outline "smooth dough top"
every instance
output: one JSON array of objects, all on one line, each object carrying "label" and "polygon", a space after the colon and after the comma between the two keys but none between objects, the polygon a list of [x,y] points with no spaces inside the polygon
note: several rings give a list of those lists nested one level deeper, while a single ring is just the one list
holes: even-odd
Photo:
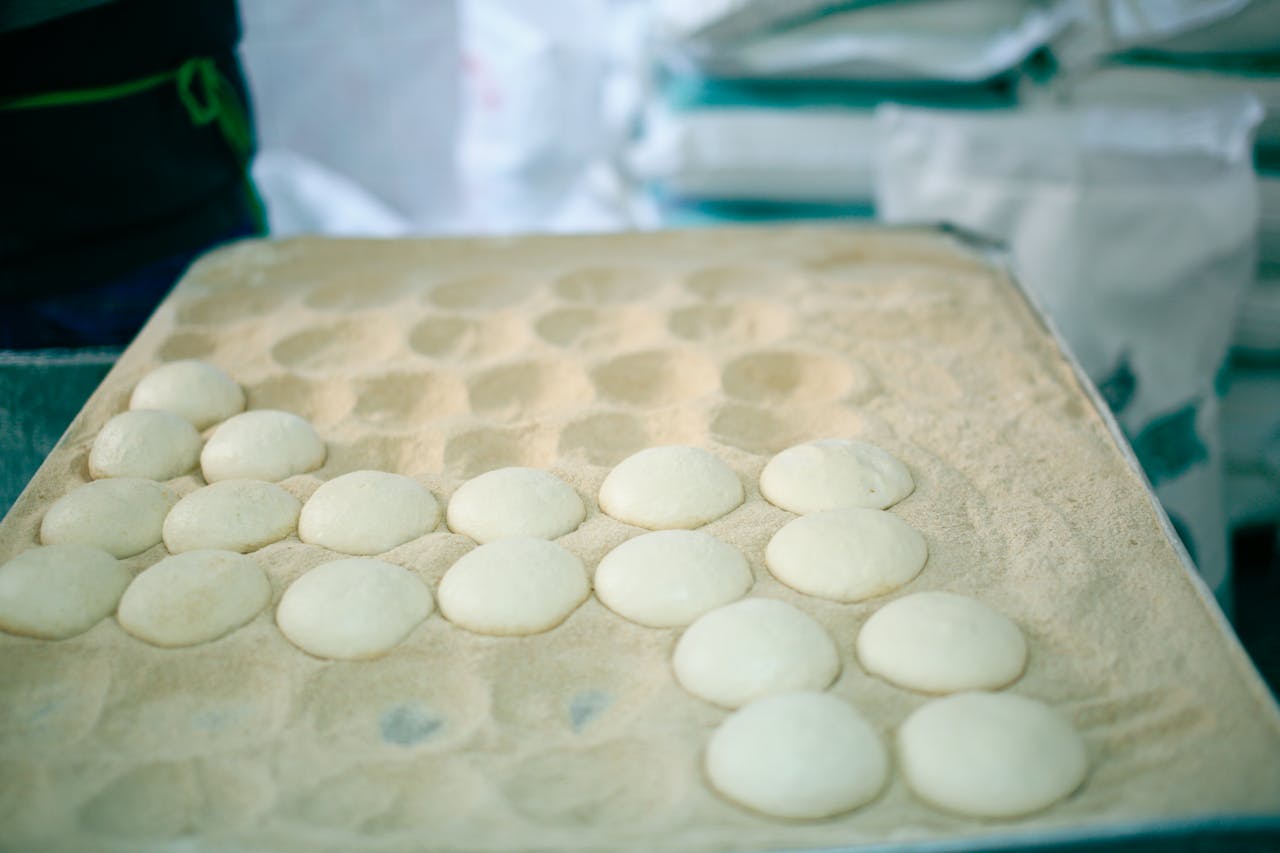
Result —
[{"label": "smooth dough top", "polygon": [[164,647],[184,647],[218,639],[248,622],[267,605],[271,597],[271,585],[263,570],[253,559],[234,552],[219,550],[195,550],[167,557],[139,574],[125,591],[118,608],[117,620],[127,632],[149,643]]},{"label": "smooth dough top", "polygon": [[463,484],[450,499],[447,510],[447,523],[451,530],[468,536],[482,544],[504,537],[519,536],[554,539],[575,530],[585,518],[585,505],[575,490],[551,472],[523,467],[508,467],[483,473]]},{"label": "smooth dough top", "polygon": [[439,504],[428,489],[409,477],[380,471],[362,470],[342,475],[320,485],[303,506],[298,523],[300,540],[346,554],[364,556],[380,554],[436,529],[440,518]]},{"label": "smooth dough top", "polygon": [[770,572],[780,581],[802,593],[842,602],[854,602],[884,594],[912,580],[922,570],[927,558],[927,546],[920,533],[892,513],[876,509],[841,509],[819,512],[794,519],[778,531],[766,545],[765,560]]},{"label": "smooth dough top", "polygon": [[870,802],[883,788],[889,776],[888,750],[875,730],[851,705],[829,694],[810,691],[795,691],[757,699],[734,713],[712,734],[705,757],[706,774],[713,787],[729,800],[770,816],[795,819],[818,819],[844,813]]},{"label": "smooth dough top", "polygon": [[606,477],[599,491],[600,508],[603,512],[623,522],[649,529],[692,529],[724,516],[744,502],[744,490],[740,479],[724,462],[706,450],[684,446],[661,446],[639,451],[621,462]]},{"label": "smooth dough top", "polygon": [[823,689],[833,683],[841,668],[838,651],[829,634],[816,620],[786,602],[774,599],[748,598],[710,611],[693,623],[678,640],[673,657],[674,674],[681,685],[695,696],[724,707],[735,708],[767,694],[799,689]]},{"label": "smooth dough top", "polygon": [[934,700],[911,713],[898,731],[898,759],[909,787],[922,799],[945,810],[980,818],[1008,818],[1036,812],[1071,794],[1082,782],[1088,769],[1085,745],[1068,718],[1060,711],[1038,701],[1007,693],[969,692]]},{"label": "smooth dough top", "polygon": [[133,556],[159,543],[165,518],[178,501],[178,494],[167,487],[148,479],[121,477],[94,481],[80,486],[60,498],[50,506],[42,520],[40,534],[42,544],[83,544],[103,549],[118,558]]},{"label": "smooth dough top", "polygon": [[285,592],[277,608],[276,621],[283,634],[296,646],[317,657],[343,660],[368,659],[384,654],[404,640],[433,610],[432,596],[426,585],[413,573],[400,566],[370,558],[353,557],[322,564],[302,575]]},{"label": "smooth dough top", "polygon": [[170,511],[163,524],[163,536],[166,547],[172,553],[201,549],[219,549],[245,553],[282,539],[295,530],[301,506],[295,497],[274,483],[251,480],[228,480],[208,485],[185,495]]},{"label": "smooth dough top", "polygon": [[89,457],[90,475],[95,478],[118,477],[136,477],[162,481],[183,475],[195,468],[198,462],[202,442],[199,434],[191,423],[175,413],[167,411],[139,409],[118,414],[106,423],[95,438]]},{"label": "smooth dough top", "polygon": [[800,514],[843,508],[867,508],[886,509],[911,494],[914,489],[913,477],[903,463],[881,448],[865,442],[842,439],[823,439],[790,447],[771,459],[760,474],[760,490],[765,499],[783,509]]},{"label": "smooth dough top", "polygon": [[201,454],[201,469],[208,483],[231,479],[252,479],[277,482],[293,475],[308,472],[322,465],[326,457],[325,446],[310,423],[295,414],[277,410],[254,410],[233,416],[221,424],[209,438]]},{"label": "smooth dough top", "polygon": [[62,544],[30,548],[0,566],[0,630],[14,634],[49,640],[65,639],[87,631],[112,612],[129,582],[131,575],[125,566],[104,550],[82,544]]},{"label": "smooth dough top", "polygon": [[686,625],[710,610],[741,598],[751,588],[753,577],[745,557],[734,547],[702,531],[666,530],[647,533],[626,541],[606,554],[596,569],[593,585],[600,601],[619,615],[643,625],[662,628]]},{"label": "smooth dough top", "polygon": [[246,403],[244,391],[230,376],[212,364],[196,360],[181,360],[166,364],[152,371],[140,380],[133,392],[130,401],[130,409],[162,409],[178,414],[202,430],[244,410]]},{"label": "smooth dough top", "polygon": [[489,635],[528,635],[548,630],[559,624],[588,597],[591,588],[581,559],[556,543],[534,537],[508,537],[480,546],[462,557],[443,576],[437,591],[441,612],[447,619],[468,630]]},{"label": "smooth dough top", "polygon": [[858,658],[864,669],[899,686],[928,693],[947,693],[964,690],[996,689],[1015,681],[1026,665],[1026,644],[1021,631],[1008,617],[979,600],[946,592],[933,591],[908,595],[885,605],[873,614],[860,629],[856,644]]}]

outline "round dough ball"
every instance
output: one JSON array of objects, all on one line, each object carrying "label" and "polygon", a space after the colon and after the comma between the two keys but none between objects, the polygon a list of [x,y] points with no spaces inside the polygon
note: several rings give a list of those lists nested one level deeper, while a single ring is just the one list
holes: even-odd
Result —
[{"label": "round dough ball", "polygon": [[117,558],[133,556],[159,543],[165,517],[178,501],[178,494],[167,487],[147,479],[123,477],[94,481],[78,487],[53,503],[46,512],[41,524],[40,537],[43,545],[80,544],[101,548]]},{"label": "round dough ball", "polygon": [[160,409],[176,413],[201,430],[244,410],[246,403],[245,395],[241,387],[223,371],[213,365],[197,360],[182,360],[165,364],[146,375],[136,386],[130,400],[130,409]]},{"label": "round dough ball", "polygon": [[462,557],[443,576],[437,592],[442,614],[457,625],[474,632],[493,635],[529,635],[549,630],[564,621],[588,596],[590,588],[584,566],[576,556],[554,542],[530,537],[510,537],[480,546]]},{"label": "round dough ball", "polygon": [[134,410],[119,414],[106,423],[95,439],[89,455],[90,475],[95,478],[135,477],[161,481],[180,476],[196,468],[201,448],[201,437],[192,424],[175,413],[159,410]]},{"label": "round dough ball", "polygon": [[144,641],[161,647],[184,647],[218,639],[252,620],[271,600],[271,584],[255,560],[234,552],[202,549],[168,557],[139,574],[128,587],[120,601],[117,619],[127,632]]},{"label": "round dough ball", "polygon": [[922,570],[927,558],[927,547],[920,533],[892,513],[875,509],[841,509],[820,512],[794,519],[778,531],[767,544],[765,558],[768,569],[778,580],[802,593],[841,602],[856,602],[889,592],[912,580]]},{"label": "round dough ball", "polygon": [[622,543],[607,554],[597,567],[593,584],[599,601],[623,617],[643,625],[662,628],[687,625],[708,611],[741,598],[751,588],[753,577],[746,560],[737,549],[702,531],[666,530],[644,534]]},{"label": "round dough ball", "polygon": [[899,598],[876,611],[861,628],[856,643],[858,657],[864,669],[899,686],[928,693],[949,693],[962,690],[993,689],[1005,686],[1020,676],[1026,664],[1026,644],[1020,629],[1002,613],[976,599],[944,592],[923,592]]},{"label": "round dough ball", "polygon": [[276,410],[256,410],[235,415],[221,424],[209,438],[200,456],[202,472],[208,483],[231,479],[253,479],[277,482],[290,476],[314,470],[324,463],[326,455],[325,446],[310,423],[295,414]]},{"label": "round dough ball", "polygon": [[606,477],[598,493],[601,511],[623,522],[648,529],[692,529],[724,516],[744,502],[744,491],[740,479],[723,461],[705,450],[684,446],[663,446],[639,451],[621,462]]},{"label": "round dough ball", "polygon": [[397,565],[374,559],[356,557],[323,564],[302,575],[284,593],[276,612],[276,622],[287,639],[299,648],[317,657],[343,660],[370,659],[384,654],[404,640],[433,610],[433,601],[429,589],[415,574]]},{"label": "round dough ball", "polygon": [[799,514],[844,508],[867,508],[886,509],[909,495],[914,489],[913,478],[903,463],[879,447],[860,441],[840,439],[824,439],[794,446],[779,453],[765,466],[760,477],[760,490],[765,499],[783,509]]},{"label": "round dough ball", "polygon": [[764,695],[799,689],[824,689],[836,679],[842,667],[834,641],[819,623],[795,607],[776,599],[752,598],[726,605],[703,615],[688,628],[677,643],[673,658],[674,674],[681,685],[691,694],[723,707],[736,708]]},{"label": "round dough ball", "polygon": [[1065,714],[1040,702],[1007,693],[970,692],[957,694],[930,702],[912,713],[900,727],[897,740],[900,763],[908,786],[922,799],[946,810],[977,818],[1008,818],[1039,811],[1072,793],[1083,781],[1088,767],[1084,743]]},{"label": "round dough ball", "polygon": [[554,539],[575,530],[585,518],[585,507],[577,492],[556,476],[546,471],[520,467],[509,467],[486,472],[464,483],[454,494],[448,503],[447,522],[451,530],[469,536],[481,545],[503,537],[518,536]]},{"label": "round dough ball", "polygon": [[439,504],[430,491],[409,477],[380,471],[362,470],[342,475],[321,485],[303,506],[298,523],[299,536],[302,541],[347,554],[362,556],[380,554],[436,529],[440,516]]},{"label": "round dough ball", "polygon": [[52,640],[65,639],[87,631],[112,612],[130,580],[130,572],[110,554],[102,549],[80,544],[60,544],[32,548],[21,553],[0,567],[0,630],[13,634]]},{"label": "round dough ball", "polygon": [[757,699],[728,717],[711,736],[705,756],[706,773],[713,788],[730,800],[769,816],[796,819],[819,819],[847,812],[871,801],[883,788],[889,775],[888,753],[881,739],[867,721],[851,706],[832,695],[811,691],[795,691]]},{"label": "round dough ball", "polygon": [[301,507],[297,499],[276,484],[250,480],[227,480],[198,489],[182,497],[163,521],[163,539],[168,550],[173,554],[200,549],[228,550],[243,553],[259,548],[288,536],[295,528]]}]

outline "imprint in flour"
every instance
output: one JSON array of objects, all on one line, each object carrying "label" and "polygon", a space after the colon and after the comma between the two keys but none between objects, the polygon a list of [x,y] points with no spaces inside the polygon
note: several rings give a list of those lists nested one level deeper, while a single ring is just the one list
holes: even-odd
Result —
[{"label": "imprint in flour", "polygon": [[616,267],[587,267],[562,275],[553,285],[554,292],[565,299],[577,302],[599,304],[609,304],[650,299],[656,296],[661,289],[664,282],[663,278],[655,272],[638,268]]},{"label": "imprint in flour", "polygon": [[287,297],[283,290],[262,288],[258,289],[235,288],[183,303],[177,313],[178,323],[203,325],[210,324],[223,324],[270,314],[283,305]]},{"label": "imprint in flour", "polygon": [[273,375],[247,386],[248,409],[273,409],[286,411],[301,416],[316,425],[332,425],[342,420],[351,411],[354,395],[347,383],[308,379],[288,373]]},{"label": "imprint in flour", "polygon": [[668,318],[668,329],[678,337],[690,341],[703,341],[730,344],[765,344],[786,336],[793,325],[788,311],[780,305],[743,300],[725,304],[694,305],[674,310]]},{"label": "imprint in flour", "polygon": [[444,446],[444,463],[449,473],[466,479],[496,468],[516,466],[546,468],[554,459],[554,454],[536,427],[511,428],[507,429],[482,427],[450,437]]},{"label": "imprint in flour", "polygon": [[408,336],[409,346],[419,354],[433,358],[481,360],[504,353],[519,344],[517,324],[507,319],[492,316],[477,320],[454,316],[428,316],[412,328]]},{"label": "imprint in flour", "polygon": [[367,435],[348,444],[332,442],[327,446],[328,455],[324,466],[313,474],[328,479],[357,470],[375,470],[411,476],[419,475],[438,468],[440,454],[439,439],[429,434]]},{"label": "imprint in flour", "polygon": [[0,704],[0,757],[7,759],[47,756],[52,750],[72,746],[93,731],[101,714],[112,676],[112,669],[108,661],[87,650],[81,650],[74,656],[66,656],[65,649],[48,646],[30,648],[21,656],[6,655],[0,665],[0,694],[5,698]]},{"label": "imprint in flour", "polygon": [[734,403],[719,405],[714,411],[710,425],[712,437],[718,442],[759,455],[773,454],[802,440],[812,434],[814,423],[792,423],[789,419],[795,415],[794,409],[772,410]]},{"label": "imprint in flour", "polygon": [[190,359],[207,359],[215,352],[217,345],[216,337],[197,332],[179,332],[171,335],[162,342],[157,350],[157,355],[165,362]]},{"label": "imprint in flour", "polygon": [[391,361],[400,352],[400,336],[380,323],[368,323],[355,320],[346,320],[327,325],[313,326],[284,338],[271,349],[271,356],[277,364],[290,369],[341,374]]},{"label": "imprint in flour", "polygon": [[540,753],[518,762],[502,785],[503,792],[514,809],[536,823],[570,826],[593,824],[614,826],[639,821],[664,809],[680,792],[684,768],[671,765],[664,750],[640,740],[624,739],[572,751],[560,750]]},{"label": "imprint in flour", "polygon": [[1147,690],[1130,691],[1064,706],[1080,729],[1089,733],[1092,740],[1105,746],[1107,751],[1118,750],[1139,739],[1157,736],[1182,741],[1193,736],[1207,736],[1213,728],[1214,722],[1196,702],[1194,694],[1183,688],[1162,687]]},{"label": "imprint in flour", "polygon": [[507,420],[519,420],[542,414],[562,414],[586,405],[592,400],[591,386],[581,368],[573,361],[544,359],[496,367],[470,377],[468,383],[472,408],[477,412],[489,417]]},{"label": "imprint in flour", "polygon": [[380,715],[378,723],[380,733],[383,740],[389,743],[407,747],[415,745],[431,737],[446,724],[446,721],[419,702],[404,702],[390,707]]},{"label": "imprint in flour", "polygon": [[534,324],[535,333],[544,340],[556,346],[589,349],[630,349],[660,337],[660,319],[651,309],[639,306],[610,306],[601,308],[585,307],[573,307],[557,309],[539,317]]},{"label": "imprint in flour", "polygon": [[567,424],[560,432],[558,451],[560,458],[581,459],[592,465],[612,466],[650,444],[643,421],[635,416],[625,413],[605,412],[588,416]]},{"label": "imprint in flour", "polygon": [[396,301],[409,291],[408,283],[390,276],[381,277],[376,273],[369,272],[356,275],[344,274],[341,279],[309,293],[303,301],[307,306],[320,310],[338,313],[349,311],[381,307]]},{"label": "imprint in flour", "polygon": [[519,275],[504,273],[488,273],[454,280],[436,285],[425,295],[430,302],[442,308],[460,310],[485,310],[512,305],[522,300],[535,289],[534,283]]},{"label": "imprint in flour", "polygon": [[53,820],[52,807],[58,800],[51,787],[48,771],[41,760],[30,762],[0,762],[0,835],[5,843],[17,845],[23,841],[29,841],[47,832],[47,828]]},{"label": "imprint in flour", "polygon": [[850,396],[865,400],[875,382],[867,368],[848,359],[840,359],[824,354],[789,351],[757,351],[740,356],[726,366],[723,376],[723,388],[731,396],[750,403],[774,405],[788,403],[834,400]]},{"label": "imprint in flour", "polygon": [[434,421],[440,421],[468,412],[467,389],[463,382],[454,375],[423,370],[419,372],[396,372],[355,380],[356,401],[353,412],[357,418],[373,425],[394,428],[417,428]]},{"label": "imprint in flour", "polygon": [[591,689],[577,693],[570,699],[567,710],[571,727],[575,733],[580,732],[592,721],[605,711],[613,703],[613,697],[608,692]]},{"label": "imprint in flour", "polygon": [[144,839],[170,838],[205,829],[224,830],[245,824],[269,802],[272,793],[270,781],[260,769],[216,761],[166,761],[144,764],[108,782],[79,809],[79,822],[82,829],[99,836]]},{"label": "imprint in flour", "polygon": [[620,356],[597,367],[591,372],[597,388],[603,396],[620,402],[649,407],[664,406],[705,396],[713,392],[718,384],[717,368],[712,360],[697,351],[669,350],[654,350]]},{"label": "imprint in flour", "polygon": [[762,296],[780,299],[789,291],[796,280],[794,276],[782,271],[759,268],[737,267],[709,267],[694,272],[686,277],[684,284],[686,289],[697,296],[710,301],[736,301],[745,297]]},{"label": "imprint in flour", "polygon": [[379,834],[444,825],[465,819],[474,807],[481,790],[476,772],[461,762],[434,753],[421,760],[399,760],[393,763],[364,763],[344,769],[340,774],[319,779],[306,779],[295,785],[284,783],[287,793],[281,810],[287,817],[310,826],[323,826],[355,832]]}]

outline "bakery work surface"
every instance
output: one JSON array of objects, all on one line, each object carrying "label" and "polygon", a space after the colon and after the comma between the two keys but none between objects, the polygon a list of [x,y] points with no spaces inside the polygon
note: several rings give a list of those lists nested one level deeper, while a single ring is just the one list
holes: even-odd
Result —
[{"label": "bakery work surface", "polygon": [[[0,634],[0,844],[121,850],[189,838],[219,849],[685,850],[839,848],[896,843],[1029,844],[1221,828],[1267,834],[1280,807],[1280,712],[1186,562],[1130,459],[1050,332],[1000,265],[956,236],[928,231],[793,227],[577,237],[433,240],[245,242],[216,252],[196,264],[117,363],[0,526],[0,563],[36,546],[49,505],[90,479],[89,449],[144,376],[169,360],[198,359],[218,366],[245,389],[249,410],[283,409],[311,422],[326,451],[320,467],[279,482],[300,503],[339,474],[368,469],[412,477],[445,506],[465,481],[513,465],[552,472],[581,496],[586,519],[555,541],[593,573],[608,551],[645,531],[600,511],[599,490],[613,466],[645,448],[681,444],[709,451],[740,478],[746,500],[698,529],[741,551],[754,578],[746,597],[782,600],[813,618],[834,639],[841,667],[827,693],[857,710],[889,749],[888,783],[865,805],[824,820],[772,819],[717,795],[703,768],[708,740],[731,712],[686,692],[673,674],[672,655],[684,628],[643,627],[589,597],[554,628],[527,636],[483,636],[433,612],[383,655],[367,660],[325,660],[302,651],[277,628],[276,611],[285,590],[308,571],[347,556],[290,535],[249,553],[270,579],[271,602],[245,625],[211,642],[165,649],[135,638],[111,615],[84,633],[58,642]],[[935,698],[867,673],[854,650],[861,626],[890,600],[932,590],[972,597],[1008,616],[1026,638],[1026,671],[1003,691],[1062,712],[1083,738],[1089,771],[1072,795],[1025,817],[977,820],[922,801],[905,782],[895,735],[906,719]],[[780,582],[765,566],[766,543],[796,516],[761,497],[760,473],[777,452],[824,437],[869,441],[905,463],[915,489],[889,510],[925,538],[925,568],[898,589],[850,604],[804,594]],[[374,556],[413,573],[430,590],[477,542],[444,525]],[[135,575],[168,555],[160,543],[121,562]],[[180,496],[204,486],[199,469],[166,482]]]}]

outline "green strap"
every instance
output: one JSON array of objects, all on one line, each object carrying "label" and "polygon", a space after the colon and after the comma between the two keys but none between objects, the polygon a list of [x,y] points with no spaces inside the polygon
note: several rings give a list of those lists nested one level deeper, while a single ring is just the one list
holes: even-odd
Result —
[{"label": "green strap", "polygon": [[261,202],[248,179],[247,169],[252,146],[252,136],[246,111],[234,87],[210,57],[194,57],[173,70],[126,82],[99,87],[67,90],[0,99],[0,112],[84,105],[103,102],[126,97],[171,83],[175,84],[178,96],[194,126],[203,127],[215,122],[246,176],[247,189],[256,223],[260,231],[265,231],[265,216]]}]

